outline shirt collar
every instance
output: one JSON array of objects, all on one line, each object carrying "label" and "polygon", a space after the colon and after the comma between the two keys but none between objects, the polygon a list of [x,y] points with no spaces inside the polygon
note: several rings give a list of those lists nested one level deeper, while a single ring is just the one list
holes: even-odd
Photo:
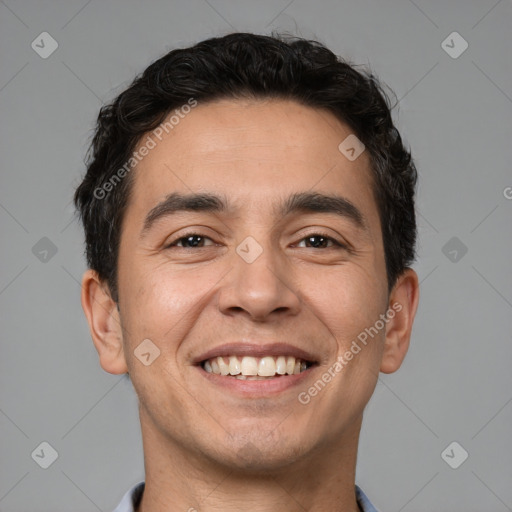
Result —
[{"label": "shirt collar", "polygon": [[373,505],[363,491],[356,484],[355,488],[356,492],[356,499],[359,506],[361,510],[361,512],[379,512]]},{"label": "shirt collar", "polygon": [[125,493],[121,501],[113,512],[134,512],[135,508],[139,505],[145,485],[144,481],[137,484]]},{"label": "shirt collar", "polygon": [[[129,490],[126,493],[119,504],[113,512],[134,512],[135,508],[139,505],[145,485],[144,481],[137,484]],[[357,503],[361,510],[361,512],[379,512],[372,504],[368,498],[360,488],[357,485],[355,486]]]}]

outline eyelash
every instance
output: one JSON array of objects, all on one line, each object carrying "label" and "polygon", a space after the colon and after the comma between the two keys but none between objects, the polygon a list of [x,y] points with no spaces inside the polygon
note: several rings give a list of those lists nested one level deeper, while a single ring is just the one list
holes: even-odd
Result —
[{"label": "eyelash", "polygon": [[[323,232],[315,231],[303,237],[299,242],[301,242],[309,238],[317,237],[321,237],[333,243],[333,246],[324,248],[322,249],[331,249],[335,248],[342,249],[348,249],[348,247],[334,238]],[[212,240],[211,238],[203,235],[197,232],[191,231],[192,232],[186,233],[167,245],[165,248],[168,249],[172,247],[177,247],[176,243],[186,240],[188,238],[195,236],[205,239]],[[178,247],[184,249],[195,249],[188,247]],[[203,246],[198,248],[204,248]]]}]

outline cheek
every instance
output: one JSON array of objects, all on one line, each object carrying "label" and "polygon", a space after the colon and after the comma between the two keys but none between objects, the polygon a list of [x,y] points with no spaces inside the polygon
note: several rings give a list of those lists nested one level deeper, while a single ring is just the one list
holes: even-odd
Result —
[{"label": "cheek", "polygon": [[195,295],[201,291],[196,286],[183,286],[183,281],[176,277],[172,278],[156,270],[146,274],[142,274],[137,278],[132,278],[129,303],[130,320],[136,332],[142,332],[146,336],[162,339],[166,333],[176,325],[180,318],[184,317],[193,302],[197,300]]},{"label": "cheek", "polygon": [[124,305],[125,316],[129,332],[139,339],[149,338],[155,341],[165,355],[169,356],[169,365],[173,364],[172,359],[182,340],[193,327],[201,312],[212,299],[211,295],[222,278],[222,269],[209,266],[202,269],[182,267],[178,270],[164,260],[161,264],[141,266],[133,265],[130,274],[126,273],[123,290],[126,301]]},{"label": "cheek", "polygon": [[[323,294],[316,293],[316,312],[322,315],[322,321],[328,330],[332,340],[331,360],[324,367],[318,378],[329,380],[327,393],[321,392],[317,405],[325,416],[327,423],[331,425],[333,435],[337,435],[340,424],[347,420],[346,413],[354,418],[360,414],[373,393],[378,378],[380,362],[385,336],[385,326],[380,317],[386,310],[385,284],[380,280],[375,280],[373,274],[347,267],[346,272],[339,276],[341,284],[328,286]],[[339,414],[342,409],[345,413]]]},{"label": "cheek", "polygon": [[303,280],[301,285],[303,290],[310,290],[306,295],[316,316],[330,333],[337,346],[338,352],[344,352],[358,336],[375,323],[379,319],[379,315],[385,311],[387,297],[384,282],[364,266],[352,264],[339,267],[336,272],[331,271],[321,278]]}]

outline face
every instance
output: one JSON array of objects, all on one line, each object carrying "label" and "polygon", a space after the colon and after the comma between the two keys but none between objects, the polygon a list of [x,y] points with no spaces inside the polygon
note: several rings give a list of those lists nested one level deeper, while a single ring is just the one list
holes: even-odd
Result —
[{"label": "face", "polygon": [[[374,389],[386,350],[386,337],[395,319],[378,329],[390,305],[379,216],[372,190],[367,152],[350,162],[337,147],[352,131],[331,114],[284,100],[224,100],[196,106],[141,161],[134,172],[130,200],[124,218],[118,262],[119,299],[122,348],[117,357],[119,372],[128,370],[139,399],[143,433],[157,432],[169,444],[232,467],[274,468],[320,455],[359,430],[362,412]],[[145,339],[150,355],[145,366],[134,354]],[[363,344],[361,333],[373,326],[374,330]],[[261,375],[240,378],[225,372]],[[153,360],[156,346],[160,354]]]}]

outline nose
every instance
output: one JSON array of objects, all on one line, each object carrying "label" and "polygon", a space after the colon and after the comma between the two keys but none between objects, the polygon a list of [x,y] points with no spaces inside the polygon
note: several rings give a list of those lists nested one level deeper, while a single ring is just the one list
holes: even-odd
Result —
[{"label": "nose", "polygon": [[248,262],[236,253],[233,256],[234,260],[233,269],[226,277],[226,281],[219,295],[219,309],[226,315],[244,314],[254,321],[262,322],[269,321],[273,318],[280,318],[284,315],[296,315],[299,311],[301,302],[293,283],[292,268],[276,254],[276,250],[267,247],[254,261]]}]

